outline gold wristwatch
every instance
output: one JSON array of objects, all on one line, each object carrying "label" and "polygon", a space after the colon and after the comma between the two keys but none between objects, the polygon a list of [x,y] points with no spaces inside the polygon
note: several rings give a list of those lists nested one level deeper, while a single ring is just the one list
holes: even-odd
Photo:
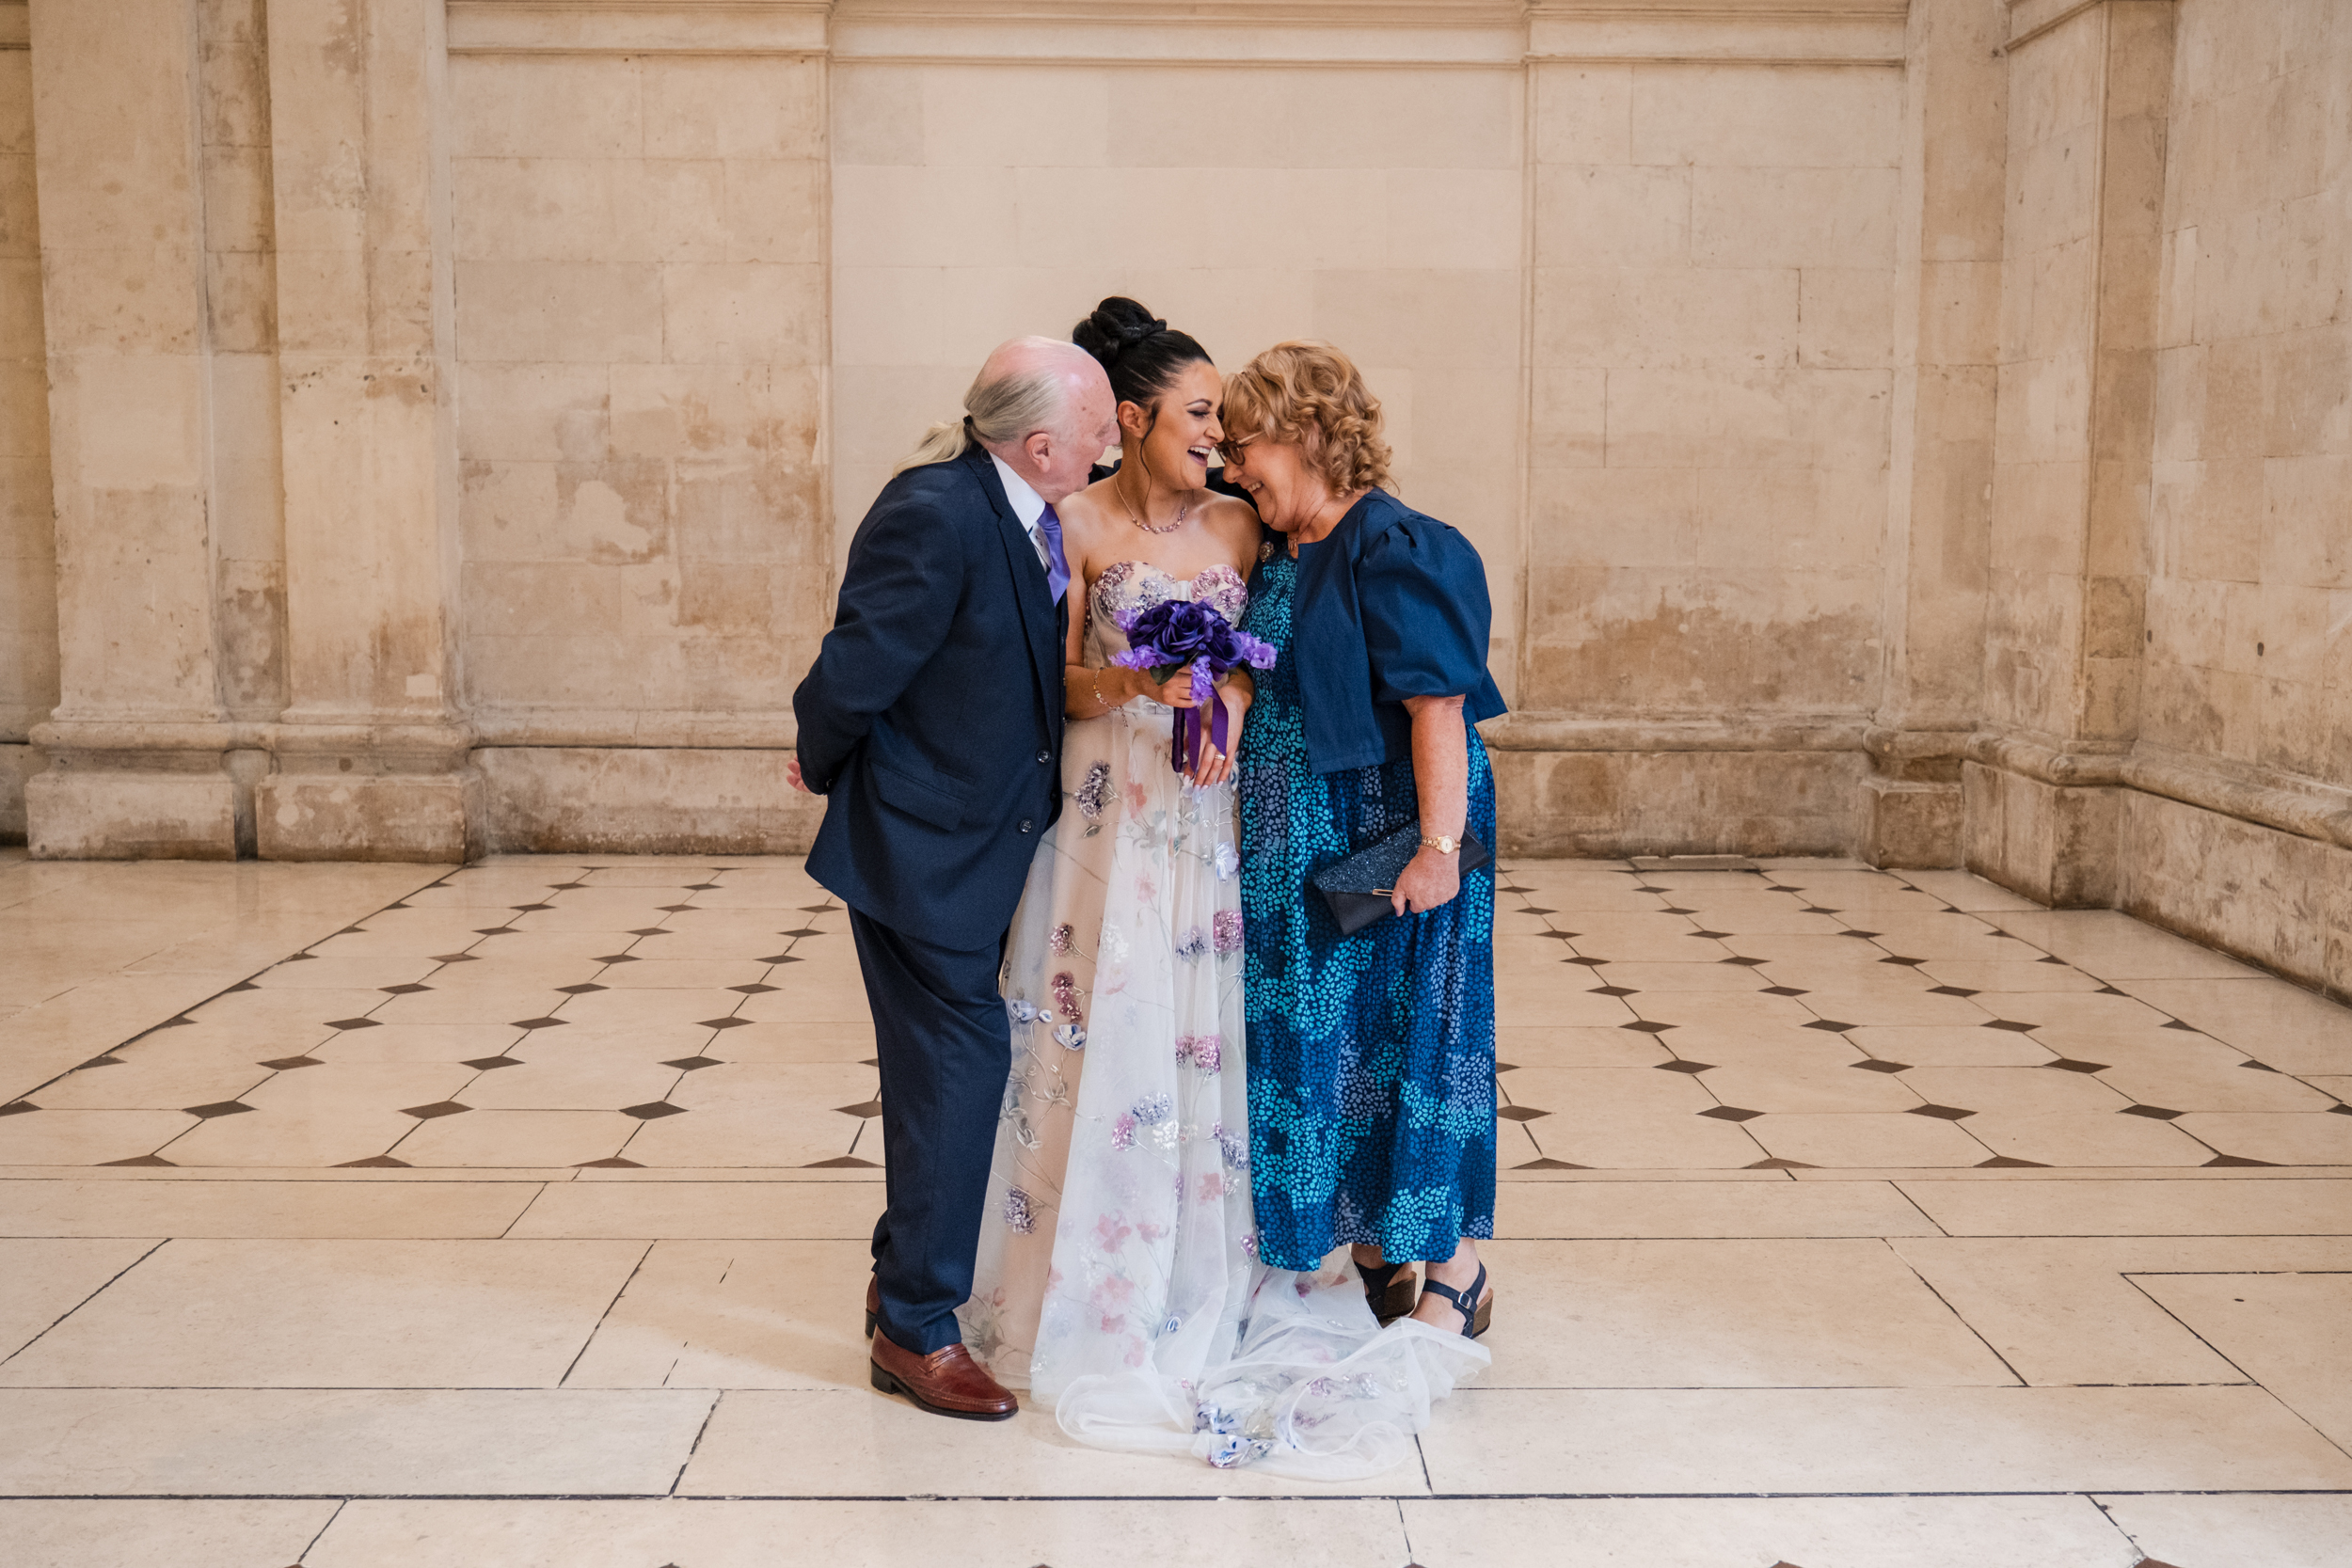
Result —
[{"label": "gold wristwatch", "polygon": [[1443,835],[1434,837],[1423,835],[1419,842],[1422,847],[1435,848],[1441,854],[1450,855],[1457,853],[1460,847],[1460,841],[1454,837]]}]

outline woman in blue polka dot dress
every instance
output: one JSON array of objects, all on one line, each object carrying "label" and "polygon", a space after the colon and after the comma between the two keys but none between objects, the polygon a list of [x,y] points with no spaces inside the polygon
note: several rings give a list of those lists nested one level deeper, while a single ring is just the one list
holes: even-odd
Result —
[{"label": "woman in blue polka dot dress", "polygon": [[[1492,868],[1461,874],[1458,844],[1466,832],[1491,847],[1497,828],[1493,775],[1474,724],[1505,711],[1485,663],[1491,617],[1482,562],[1466,538],[1390,495],[1379,406],[1346,356],[1325,343],[1288,342],[1269,350],[1226,382],[1227,471],[1282,540],[1264,549],[1242,628],[1277,646],[1237,752],[1252,1180],[1261,1257],[1275,1267],[1312,1271],[1333,1248],[1347,1243],[1380,1318],[1405,1315],[1474,1337],[1485,1329],[1494,1296],[1474,1241],[1491,1237],[1496,1162]],[[1419,820],[1422,847],[1395,885],[1396,915],[1343,938],[1311,877]],[[1407,1264],[1425,1271],[1417,1298]]]}]

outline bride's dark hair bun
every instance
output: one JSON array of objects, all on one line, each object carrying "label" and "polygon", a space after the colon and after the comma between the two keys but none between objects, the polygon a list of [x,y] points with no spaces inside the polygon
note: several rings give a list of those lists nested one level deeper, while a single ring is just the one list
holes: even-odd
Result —
[{"label": "bride's dark hair bun", "polygon": [[1195,339],[1169,326],[1136,301],[1120,295],[1104,298],[1089,316],[1073,328],[1072,341],[1103,364],[1118,400],[1148,407],[1170,386],[1188,364],[1214,362]]}]

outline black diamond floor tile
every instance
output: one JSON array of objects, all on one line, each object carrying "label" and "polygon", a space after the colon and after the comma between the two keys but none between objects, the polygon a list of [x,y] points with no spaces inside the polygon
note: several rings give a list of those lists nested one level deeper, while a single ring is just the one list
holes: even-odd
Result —
[{"label": "black diamond floor tile", "polygon": [[433,1119],[467,1112],[472,1108],[453,1100],[417,1106],[402,1108],[402,1113],[421,1119]]},{"label": "black diamond floor tile", "polygon": [[780,931],[778,934],[796,939],[811,938],[826,934],[822,929],[812,927],[804,927],[801,928]]},{"label": "black diamond floor tile", "polygon": [[2077,1073],[2094,1073],[2107,1069],[2108,1065],[2085,1060],[2069,1058],[2060,1058],[2041,1065],[2045,1068]]},{"label": "black diamond floor tile", "polygon": [[1578,956],[1565,958],[1562,962],[1590,967],[1599,967],[1605,965],[1609,960],[1597,958]]},{"label": "black diamond floor tile", "polygon": [[1990,1020],[1980,1026],[1996,1030],[2022,1033],[2030,1032],[2039,1026],[2035,1024],[2019,1021],[2002,1020]]},{"label": "black diamond floor tile", "polygon": [[1549,1112],[1534,1108],[1515,1105],[1500,1107],[1497,1112],[1499,1117],[1520,1122],[1532,1121],[1549,1116]]},{"label": "black diamond floor tile", "polygon": [[716,889],[722,884],[707,881],[707,882],[686,885],[684,891],[707,891]]},{"label": "black diamond floor tile", "polygon": [[1769,960],[1759,958],[1734,956],[1717,960],[1718,962],[1730,965],[1745,967],[1759,967],[1765,965]]},{"label": "black diamond floor tile", "polygon": [[18,1100],[0,1105],[0,1117],[15,1116],[34,1113],[40,1109],[36,1103],[24,1100]]},{"label": "black diamond floor tile", "polygon": [[326,1022],[326,1026],[342,1031],[349,1031],[379,1026],[378,1021],[367,1018],[351,1018]]},{"label": "black diamond floor tile", "polygon": [[148,1167],[177,1168],[174,1163],[153,1154],[138,1156],[101,1163],[105,1167]]},{"label": "black diamond floor tile", "polygon": [[2042,1163],[2007,1156],[1995,1156],[1978,1163],[1975,1168],[2002,1169],[2049,1168]]},{"label": "black diamond floor tile", "polygon": [[663,1101],[653,1101],[621,1108],[622,1113],[641,1120],[649,1120],[685,1113],[685,1108]]},{"label": "black diamond floor tile", "polygon": [[573,1168],[609,1168],[613,1169],[631,1168],[644,1168],[642,1164],[616,1156],[592,1161],[580,1163]]},{"label": "black diamond floor tile", "polygon": [[206,1119],[250,1112],[256,1108],[235,1101],[228,1101],[183,1108],[186,1113]]},{"label": "black diamond floor tile", "polygon": [[336,1168],[412,1168],[407,1162],[387,1155],[379,1155],[340,1164]]},{"label": "black diamond floor tile", "polygon": [[737,1028],[751,1025],[755,1021],[731,1016],[723,1018],[699,1021],[695,1026],[722,1030]]},{"label": "black diamond floor tile", "polygon": [[1910,1108],[1909,1114],[1950,1121],[1957,1121],[1974,1116],[1975,1112],[1962,1108],[1931,1104]]},{"label": "black diamond floor tile", "polygon": [[1873,1058],[1849,1065],[1858,1069],[1886,1074],[1899,1073],[1910,1069],[1911,1064]]},{"label": "black diamond floor tile", "polygon": [[1549,930],[1537,934],[1541,939],[1565,941],[1574,940],[1581,933],[1560,930]]},{"label": "black diamond floor tile", "polygon": [[479,956],[469,953],[453,953],[432,957],[430,961],[443,965],[469,961],[477,961]]},{"label": "black diamond floor tile", "polygon": [[1511,1168],[1520,1170],[1585,1170],[1593,1167],[1555,1159],[1545,1157],[1518,1164]]},{"label": "black diamond floor tile", "polygon": [[493,927],[482,928],[476,928],[475,934],[485,937],[506,934],[512,934],[513,928],[510,925]]},{"label": "black diamond floor tile", "polygon": [[1883,964],[1917,968],[1930,960],[1923,958],[1890,955],[1877,961]]},{"label": "black diamond floor tile", "polygon": [[685,912],[694,908],[690,904],[673,904],[656,907],[665,912]]},{"label": "black diamond floor tile", "polygon": [[882,1104],[878,1099],[848,1106],[835,1108],[839,1113],[862,1118],[869,1118],[879,1116]]},{"label": "black diamond floor tile", "polygon": [[1979,994],[1977,990],[1963,987],[1947,985],[1940,985],[1930,989],[1929,993],[1964,998]]},{"label": "black diamond floor tile", "polygon": [[124,1065],[120,1058],[108,1054],[102,1054],[91,1058],[81,1065],[82,1069],[97,1068],[117,1065]]},{"label": "black diamond floor tile", "polygon": [[1819,1168],[1806,1163],[1774,1157],[1755,1162],[1741,1168],[1749,1169],[1776,1170],[1808,1169]]},{"label": "black diamond floor tile", "polygon": [[1518,912],[1540,916],[1557,912],[1555,909],[1542,907],[1525,906]]},{"label": "black diamond floor tile", "polygon": [[286,1056],[260,1061],[256,1064],[274,1070],[293,1070],[312,1066],[325,1065],[320,1059],[305,1054]]},{"label": "black diamond floor tile", "polygon": [[1865,940],[1874,939],[1883,933],[1872,930],[1857,928],[1847,928],[1836,934],[1845,937]]},{"label": "black diamond floor tile", "polygon": [[612,965],[638,961],[636,956],[626,954],[615,954],[595,958],[591,960],[601,964]]},{"label": "black diamond floor tile", "polygon": [[2174,1018],[2160,1026],[2164,1028],[2187,1032],[2201,1032],[2193,1025]]},{"label": "black diamond floor tile", "polygon": [[1616,986],[1607,986],[1597,988],[1592,988],[1589,993],[1615,997],[1622,997],[1639,993],[1635,989]]},{"label": "black diamond floor tile", "polygon": [[569,1021],[551,1017],[541,1017],[518,1021],[513,1021],[509,1026],[529,1030],[565,1026]]},{"label": "black diamond floor tile", "polygon": [[2119,1114],[2134,1116],[2145,1118],[2169,1121],[2186,1114],[2182,1111],[2161,1107],[2136,1103],[2122,1109]]},{"label": "black diamond floor tile", "polygon": [[761,983],[753,983],[725,988],[730,990],[746,995],[756,995],[777,991],[780,988]]},{"label": "black diamond floor tile", "polygon": [[1662,1064],[1657,1064],[1657,1069],[1690,1074],[1697,1074],[1712,1069],[1716,1064],[1682,1059],[1677,1059]]},{"label": "black diamond floor tile", "polygon": [[1671,1023],[1650,1021],[1635,1021],[1618,1025],[1624,1029],[1656,1035],[1667,1032],[1677,1026]]},{"label": "black diamond floor tile", "polygon": [[723,1065],[720,1059],[702,1054],[689,1056],[666,1061],[661,1064],[690,1071]]},{"label": "black diamond floor tile", "polygon": [[2218,1153],[2215,1157],[2203,1163],[2203,1168],[2275,1168],[2275,1163]]},{"label": "black diamond floor tile", "polygon": [[802,1168],[879,1168],[877,1163],[848,1155],[810,1163]]},{"label": "black diamond floor tile", "polygon": [[1859,1026],[1851,1022],[1828,1019],[1816,1019],[1802,1025],[1802,1027],[1825,1032],[1844,1032]]},{"label": "black diamond floor tile", "polygon": [[755,961],[772,966],[803,961],[787,954],[781,954],[761,958]]},{"label": "black diamond floor tile", "polygon": [[1786,997],[1801,996],[1809,993],[1806,989],[1783,986],[1765,987],[1762,993]]},{"label": "black diamond floor tile", "polygon": [[661,927],[633,928],[627,933],[640,937],[654,937],[672,933]]},{"label": "black diamond floor tile", "polygon": [[610,988],[592,982],[585,982],[556,988],[560,993],[575,996],[600,992]]},{"label": "black diamond floor tile", "polygon": [[532,912],[543,911],[553,908],[553,904],[542,903],[533,903],[510,907],[515,912]]},{"label": "black diamond floor tile", "polygon": [[1736,1107],[1719,1105],[1698,1113],[1701,1117],[1714,1119],[1741,1122],[1762,1117],[1764,1112]]},{"label": "black diamond floor tile", "polygon": [[481,1070],[489,1070],[523,1065],[522,1060],[502,1054],[463,1060],[460,1064]]}]

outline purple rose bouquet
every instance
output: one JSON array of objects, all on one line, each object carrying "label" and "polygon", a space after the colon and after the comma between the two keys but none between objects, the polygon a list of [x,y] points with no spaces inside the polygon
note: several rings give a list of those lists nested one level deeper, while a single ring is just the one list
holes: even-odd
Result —
[{"label": "purple rose bouquet", "polygon": [[[1258,669],[1271,668],[1277,657],[1273,645],[1235,629],[1213,605],[1190,600],[1171,600],[1120,617],[1119,623],[1132,643],[1129,651],[1113,657],[1115,664],[1150,673],[1153,680],[1165,683],[1180,667],[1190,666],[1190,690],[1196,704],[1209,705],[1209,740],[1221,752],[1228,746],[1226,710],[1214,697],[1216,682],[1244,663]],[[1180,773],[1186,771],[1187,760],[1197,754],[1202,733],[1201,708],[1175,709],[1171,747],[1171,767]]]}]

